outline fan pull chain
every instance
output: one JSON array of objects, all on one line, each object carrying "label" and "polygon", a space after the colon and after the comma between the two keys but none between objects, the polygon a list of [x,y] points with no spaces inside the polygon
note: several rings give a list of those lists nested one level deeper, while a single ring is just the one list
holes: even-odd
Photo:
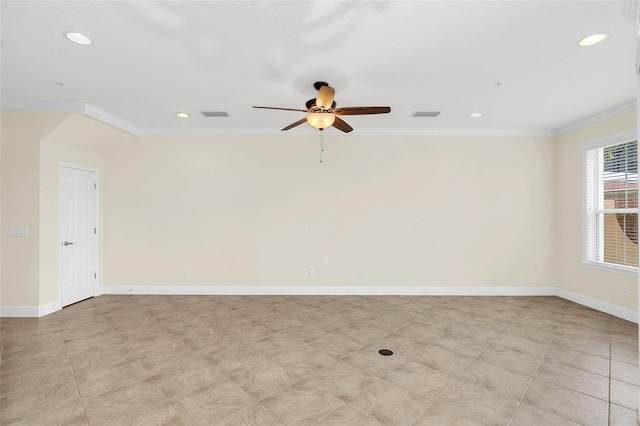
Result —
[{"label": "fan pull chain", "polygon": [[324,147],[324,133],[321,132],[321,146],[320,159],[320,163],[323,163]]}]

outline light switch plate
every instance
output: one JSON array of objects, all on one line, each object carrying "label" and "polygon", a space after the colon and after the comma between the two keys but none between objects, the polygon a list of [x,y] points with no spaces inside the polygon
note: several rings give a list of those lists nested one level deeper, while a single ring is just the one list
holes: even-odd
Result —
[{"label": "light switch plate", "polygon": [[9,227],[9,236],[16,237],[27,237],[28,235],[28,227]]}]

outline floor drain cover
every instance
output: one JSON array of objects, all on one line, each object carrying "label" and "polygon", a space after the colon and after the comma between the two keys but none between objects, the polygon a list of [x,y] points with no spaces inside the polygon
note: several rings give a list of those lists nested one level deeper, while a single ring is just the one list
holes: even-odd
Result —
[{"label": "floor drain cover", "polygon": [[389,356],[393,355],[393,352],[391,350],[387,349],[380,349],[379,352],[379,354],[385,356]]}]

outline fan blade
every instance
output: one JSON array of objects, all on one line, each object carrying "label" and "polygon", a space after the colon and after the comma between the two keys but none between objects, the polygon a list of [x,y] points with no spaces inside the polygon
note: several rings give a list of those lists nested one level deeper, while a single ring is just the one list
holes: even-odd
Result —
[{"label": "fan blade", "polygon": [[360,115],[377,114],[388,113],[391,111],[390,107],[377,107],[372,106],[368,107],[349,107],[339,108],[335,109],[334,113],[340,115]]},{"label": "fan blade", "polygon": [[300,125],[301,124],[305,123],[307,121],[306,117],[304,118],[299,120],[289,125],[282,129],[280,130],[283,131],[289,130]]},{"label": "fan blade", "polygon": [[351,126],[344,121],[338,117],[335,117],[335,120],[333,124],[334,127],[343,132],[348,133],[352,131],[353,129]]},{"label": "fan blade", "polygon": [[278,107],[258,106],[253,106],[253,108],[263,109],[282,110],[289,111],[308,112],[308,110],[299,109],[287,108]]},{"label": "fan blade", "polygon": [[327,109],[331,108],[333,102],[335,90],[329,86],[322,86],[319,90],[318,95],[316,99],[316,105],[323,109]]}]

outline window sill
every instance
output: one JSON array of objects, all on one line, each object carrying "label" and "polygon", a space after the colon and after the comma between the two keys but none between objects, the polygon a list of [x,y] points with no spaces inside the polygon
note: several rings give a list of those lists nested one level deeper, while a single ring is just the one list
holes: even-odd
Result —
[{"label": "window sill", "polygon": [[583,264],[587,267],[600,270],[624,275],[638,277],[638,268],[615,265],[606,263],[586,261],[583,261]]}]

